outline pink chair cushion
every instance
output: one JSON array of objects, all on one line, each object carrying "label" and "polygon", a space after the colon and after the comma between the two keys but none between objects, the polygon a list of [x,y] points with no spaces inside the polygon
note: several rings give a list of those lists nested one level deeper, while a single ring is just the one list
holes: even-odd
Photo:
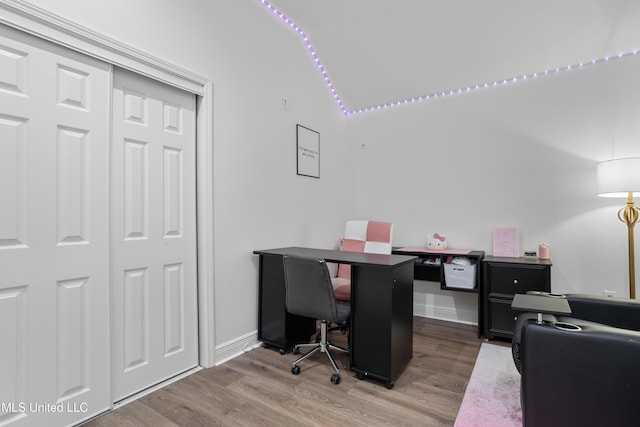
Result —
[{"label": "pink chair cushion", "polygon": [[[343,239],[340,248],[341,251],[354,252],[365,252],[365,241],[348,239]],[[338,269],[338,277],[350,280],[351,276],[351,266],[347,264],[339,264]]]},{"label": "pink chair cushion", "polygon": [[336,287],[334,289],[335,296],[337,300],[344,301],[350,301],[351,295],[351,286],[349,283],[348,285],[344,285]]}]

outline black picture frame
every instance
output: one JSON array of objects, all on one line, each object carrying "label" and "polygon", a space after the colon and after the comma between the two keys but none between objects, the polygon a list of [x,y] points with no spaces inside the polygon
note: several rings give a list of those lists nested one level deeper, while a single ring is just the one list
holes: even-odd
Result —
[{"label": "black picture frame", "polygon": [[302,125],[298,124],[296,126],[296,133],[297,169],[297,174],[303,176],[316,178],[320,179],[320,133]]}]

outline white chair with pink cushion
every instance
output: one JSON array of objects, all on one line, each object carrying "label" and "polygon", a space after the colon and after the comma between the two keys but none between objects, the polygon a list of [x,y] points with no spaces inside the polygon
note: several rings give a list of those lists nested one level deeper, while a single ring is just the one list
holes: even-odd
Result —
[{"label": "white chair with pink cushion", "polygon": [[[392,248],[393,223],[364,220],[353,220],[346,223],[345,234],[340,246],[340,250],[345,251],[387,254],[391,254]],[[338,269],[337,277],[332,278],[332,282],[335,294],[337,299],[343,301],[350,301],[351,295],[351,265],[339,264]]]}]

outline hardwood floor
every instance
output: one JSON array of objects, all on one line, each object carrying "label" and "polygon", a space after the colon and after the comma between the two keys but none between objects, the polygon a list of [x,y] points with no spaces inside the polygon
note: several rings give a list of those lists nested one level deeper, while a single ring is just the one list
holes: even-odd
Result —
[{"label": "hardwood floor", "polygon": [[[348,368],[348,355],[335,353],[342,380],[337,386],[330,382],[331,368],[325,355],[319,354],[301,363],[301,373],[297,376],[290,373],[291,363],[296,357],[290,353],[283,356],[273,349],[257,348],[216,367],[202,370],[84,424],[91,427],[114,426],[340,426],[453,426],[458,411],[482,341],[477,338],[477,327],[418,317],[414,317],[413,357],[407,369],[397,380],[393,389],[389,390],[375,380],[358,380]],[[335,342],[344,346],[346,339],[338,332],[332,332]]]}]

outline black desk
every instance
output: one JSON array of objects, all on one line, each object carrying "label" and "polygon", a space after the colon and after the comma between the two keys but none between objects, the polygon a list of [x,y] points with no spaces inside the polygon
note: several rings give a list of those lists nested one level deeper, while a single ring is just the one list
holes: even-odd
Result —
[{"label": "black desk", "polygon": [[253,251],[260,256],[259,271],[259,314],[258,339],[271,346],[277,347],[283,353],[294,344],[306,341],[315,331],[315,320],[286,313],[284,276],[282,259],[283,254],[322,259],[326,261],[351,265],[351,293],[350,364],[359,379],[370,377],[384,382],[387,388],[393,387],[394,382],[405,369],[412,357],[413,311],[413,266],[415,257],[411,256],[362,253],[295,247]]}]

